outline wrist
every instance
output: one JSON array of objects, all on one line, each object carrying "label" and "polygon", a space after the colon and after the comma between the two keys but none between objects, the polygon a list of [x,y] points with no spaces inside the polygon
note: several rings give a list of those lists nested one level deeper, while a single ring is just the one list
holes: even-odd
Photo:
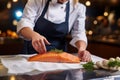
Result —
[{"label": "wrist", "polygon": [[86,48],[84,47],[78,47],[78,53],[80,53],[86,50]]},{"label": "wrist", "polygon": [[34,31],[31,35],[31,38],[32,40],[37,38],[41,35],[39,33],[35,32]]},{"label": "wrist", "polygon": [[78,50],[78,51],[82,51],[86,50],[86,43],[83,41],[80,40],[75,43],[75,44]]}]

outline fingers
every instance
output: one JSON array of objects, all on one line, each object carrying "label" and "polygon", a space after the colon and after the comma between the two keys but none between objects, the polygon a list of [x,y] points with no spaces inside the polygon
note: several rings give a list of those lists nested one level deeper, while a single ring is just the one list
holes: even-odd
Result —
[{"label": "fingers", "polygon": [[33,44],[32,45],[35,50],[40,53],[42,53],[43,52],[41,48],[41,43],[38,42],[40,41],[35,41],[31,43]]},{"label": "fingers", "polygon": [[42,38],[35,40],[32,41],[32,44],[35,50],[40,53],[45,53],[47,51],[46,48],[45,44],[51,44],[45,39],[47,38],[42,37]]},{"label": "fingers", "polygon": [[43,40],[40,40],[41,46],[40,45],[41,51],[41,53],[45,53],[46,52],[46,48],[45,44]]},{"label": "fingers", "polygon": [[91,54],[88,52],[86,51],[82,54],[84,54],[83,57],[83,61],[87,62],[91,61]]},{"label": "fingers", "polygon": [[86,62],[88,62],[92,60],[91,57],[91,56],[90,52],[89,52],[85,50],[83,52],[82,50],[79,54],[80,59],[81,57],[81,61]]},{"label": "fingers", "polygon": [[83,62],[87,62],[91,61],[91,58],[87,56],[83,56],[82,60]]},{"label": "fingers", "polygon": [[44,40],[45,44],[50,45],[50,41],[49,43],[48,40],[45,38]]}]

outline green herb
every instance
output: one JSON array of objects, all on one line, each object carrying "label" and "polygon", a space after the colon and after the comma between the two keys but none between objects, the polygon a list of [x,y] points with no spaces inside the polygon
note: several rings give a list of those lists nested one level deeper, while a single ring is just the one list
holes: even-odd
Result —
[{"label": "green herb", "polygon": [[64,51],[62,50],[57,49],[54,49],[50,50],[50,52],[54,52],[61,53]]},{"label": "green herb", "polygon": [[120,62],[116,60],[114,61],[109,61],[108,66],[111,67],[120,66]]},{"label": "green herb", "polygon": [[85,64],[83,64],[84,69],[86,69],[88,71],[92,71],[94,68],[94,64],[91,60],[90,62],[88,62]]},{"label": "green herb", "polygon": [[119,66],[120,68],[120,62],[117,62],[117,66]]}]

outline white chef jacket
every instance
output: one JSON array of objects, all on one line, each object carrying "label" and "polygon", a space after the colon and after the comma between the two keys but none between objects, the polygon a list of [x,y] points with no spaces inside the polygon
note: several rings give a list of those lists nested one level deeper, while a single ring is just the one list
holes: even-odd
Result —
[{"label": "white chef jacket", "polygon": [[[86,8],[83,4],[79,3],[78,3],[75,5],[74,6],[73,0],[70,0],[70,10],[69,15],[70,13],[69,18],[69,31],[71,31],[72,39],[70,42],[71,45],[75,47],[76,47],[75,44],[76,41],[81,40],[85,41],[87,44],[87,39],[85,31],[85,22],[86,14],[85,16]],[[19,32],[22,28],[27,27],[31,28],[33,31],[33,29],[35,25],[35,23],[40,16],[46,4],[47,0],[28,0],[28,1],[24,9],[22,18],[21,19],[18,23],[17,27],[17,31],[19,34]],[[50,4],[49,2],[49,7],[44,17],[45,18],[50,21],[54,23],[58,23],[58,24],[63,22],[65,21],[66,13],[65,9],[66,7],[66,3],[68,2],[62,3],[64,4],[57,3],[57,0],[51,0]]]}]

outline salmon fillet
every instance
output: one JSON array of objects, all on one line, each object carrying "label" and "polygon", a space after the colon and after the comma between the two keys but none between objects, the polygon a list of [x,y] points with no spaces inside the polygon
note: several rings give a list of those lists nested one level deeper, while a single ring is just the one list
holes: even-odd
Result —
[{"label": "salmon fillet", "polygon": [[80,63],[80,58],[78,58],[78,57],[73,55],[66,52],[56,53],[58,52],[49,51],[51,52],[47,52],[43,54],[39,54],[32,56],[28,58],[28,61],[34,61],[47,62],[54,62],[67,63]]}]

